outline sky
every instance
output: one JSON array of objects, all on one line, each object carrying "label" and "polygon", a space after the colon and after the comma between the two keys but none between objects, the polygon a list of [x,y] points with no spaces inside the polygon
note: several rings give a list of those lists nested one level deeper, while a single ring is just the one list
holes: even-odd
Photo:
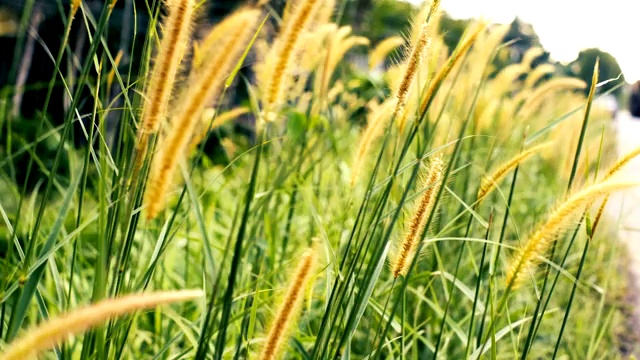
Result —
[{"label": "sky", "polygon": [[[441,0],[441,7],[455,18],[469,18],[482,16],[497,23],[510,23],[516,16],[528,23],[532,24],[544,48],[551,53],[553,59],[563,62],[570,62],[576,58],[581,49],[596,47],[613,55],[617,60],[628,82],[632,83],[640,79],[640,21],[639,0],[608,0],[604,1],[592,0]],[[406,0],[415,4],[421,4],[422,0]]]}]

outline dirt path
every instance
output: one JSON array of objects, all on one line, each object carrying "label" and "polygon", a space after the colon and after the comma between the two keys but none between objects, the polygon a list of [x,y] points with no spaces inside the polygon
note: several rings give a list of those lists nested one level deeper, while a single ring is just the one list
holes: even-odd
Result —
[{"label": "dirt path", "polygon": [[[640,188],[635,188],[631,190],[612,196],[609,202],[606,212],[608,216],[618,227],[621,239],[629,248],[629,255],[633,264],[632,271],[637,280],[636,285],[640,285]],[[625,154],[634,149],[640,146],[640,118],[633,118],[623,115],[616,118],[617,137],[618,135],[617,150],[618,156]],[[636,158],[620,171],[621,175],[626,175],[626,177],[639,179],[640,171],[640,158]]]},{"label": "dirt path", "polygon": [[[631,284],[629,284],[628,293],[629,301],[633,303],[633,317],[628,325],[636,331],[635,338],[640,330],[640,188],[635,188],[626,192],[612,195],[605,212],[613,224],[617,226],[619,237],[627,247],[627,253],[630,262],[629,271]],[[621,156],[640,146],[640,118],[631,118],[626,112],[616,118],[617,142],[617,155]],[[628,178],[640,179],[640,158],[636,158],[620,171]]]}]

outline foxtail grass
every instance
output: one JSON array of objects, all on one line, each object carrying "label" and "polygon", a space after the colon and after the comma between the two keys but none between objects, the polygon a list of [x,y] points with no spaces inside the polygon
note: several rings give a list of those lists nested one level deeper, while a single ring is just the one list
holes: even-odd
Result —
[{"label": "foxtail grass", "polygon": [[[191,28],[194,6],[194,0],[177,0],[168,2],[170,12],[164,22],[164,30],[156,58],[150,76],[143,112],[140,132],[141,136],[156,132],[167,113],[168,104],[172,93],[173,86],[191,35]],[[146,140],[141,139],[142,143],[139,148],[145,149]]]},{"label": "foxtail grass", "polygon": [[196,132],[191,142],[191,152],[195,149],[197,145],[203,141],[209,131],[218,128],[231,121],[249,113],[250,109],[247,107],[238,107],[219,114],[216,114],[214,109],[206,109],[203,113],[202,122],[205,127],[204,131]]},{"label": "foxtail grass", "polygon": [[313,273],[315,264],[317,260],[317,251],[314,249],[309,249],[303,254],[291,280],[288,290],[281,304],[271,325],[266,339],[259,357],[260,360],[274,360],[279,358],[288,339],[289,331],[292,326],[295,317],[300,308],[304,295],[305,290]]},{"label": "foxtail grass", "polygon": [[486,195],[490,193],[505,176],[518,165],[540,151],[547,148],[552,144],[549,143],[545,143],[530,148],[523,151],[510,159],[501,165],[488,176],[482,179],[477,195],[477,199],[480,200],[484,199]]},{"label": "foxtail grass", "polygon": [[530,236],[525,245],[519,250],[512,260],[506,276],[506,283],[514,289],[521,285],[524,278],[525,273],[531,271],[538,261],[538,257],[544,256],[550,246],[567,228],[567,226],[572,224],[582,213],[583,208],[601,196],[605,196],[613,192],[628,189],[640,185],[638,181],[630,181],[610,180],[604,182],[598,183],[588,187],[570,197],[553,211],[548,215],[546,222],[539,226],[535,232]]},{"label": "foxtail grass", "polygon": [[376,108],[373,112],[365,130],[359,142],[359,144],[355,154],[351,171],[351,186],[354,187],[362,171],[374,142],[382,135],[385,128],[391,115],[391,109],[394,104],[394,101],[387,101]]},{"label": "foxtail grass", "polygon": [[525,53],[522,59],[521,63],[524,67],[529,68],[531,68],[531,66],[534,61],[545,53],[545,51],[542,47],[538,46],[534,46],[534,47],[529,48]]},{"label": "foxtail grass", "polygon": [[[640,147],[637,147],[623,156],[608,170],[603,179],[606,180],[610,179],[620,171],[621,169],[638,156],[640,155]],[[597,227],[601,219],[607,204],[608,204],[609,196],[605,196],[594,218],[592,226],[592,231]]]},{"label": "foxtail grass", "polygon": [[258,18],[261,12],[256,9],[243,9],[232,16],[235,22],[234,31],[218,43],[214,49],[204,49],[212,56],[210,60],[203,64],[200,75],[194,79],[195,83],[186,92],[185,99],[173,121],[171,129],[159,148],[159,153],[152,163],[152,171],[149,178],[145,198],[147,219],[154,219],[166,203],[167,191],[174,177],[179,163],[184,160],[189,143],[196,127],[201,120],[202,111],[209,101],[217,102],[226,81],[250,40],[257,25]]},{"label": "foxtail grass", "polygon": [[318,12],[317,19],[317,24],[324,24],[329,23],[334,15],[336,8],[336,0],[324,0]]},{"label": "foxtail grass", "polygon": [[620,171],[624,167],[630,162],[634,159],[640,155],[640,147],[637,147],[624,155],[618,160],[611,167],[607,172],[604,177],[605,180],[610,178]]},{"label": "foxtail grass", "polygon": [[399,47],[405,44],[405,40],[399,36],[391,36],[379,42],[369,54],[369,69],[372,70],[378,65],[384,62],[385,58],[393,51]]},{"label": "foxtail grass", "polygon": [[294,65],[297,52],[301,44],[301,36],[311,21],[315,12],[322,1],[318,0],[299,0],[293,7],[285,22],[285,26],[277,40],[278,41],[275,53],[270,55],[276,59],[272,69],[269,69],[268,75],[269,81],[265,89],[263,109],[266,115],[265,119],[270,119],[274,116],[272,113],[277,111],[284,98],[284,93],[286,85],[290,80],[291,72]]},{"label": "foxtail grass", "polygon": [[562,91],[579,90],[586,88],[586,83],[582,80],[574,78],[560,78],[556,79],[552,79],[536,89],[527,99],[518,112],[517,116],[527,119],[535,112],[544,98],[548,95]]},{"label": "foxtail grass", "polygon": [[196,299],[203,295],[202,290],[184,290],[182,291],[173,291],[131,295],[119,298],[106,300],[49,320],[30,330],[10,344],[0,355],[0,360],[23,360],[32,358],[62,342],[69,336],[80,333],[97,326],[112,318],[120,316],[140,310],[155,307],[159,305],[186,301]]},{"label": "foxtail grass", "polygon": [[524,87],[530,89],[534,87],[538,82],[542,78],[547,75],[554,73],[556,69],[555,65],[549,64],[542,64],[533,69],[527,76],[525,80]]},{"label": "foxtail grass", "polygon": [[421,98],[419,112],[421,118],[423,117],[437,92],[445,79],[468,51],[485,28],[487,26],[483,23],[471,25],[474,26],[469,35],[464,38],[457,47],[445,65],[439,69],[433,79],[429,83],[425,85],[426,89]]},{"label": "foxtail grass", "polygon": [[408,269],[416,254],[420,238],[424,232],[427,221],[434,209],[436,195],[439,193],[443,179],[445,166],[441,158],[437,157],[431,163],[426,177],[424,183],[426,189],[417,203],[413,215],[408,222],[404,237],[397,250],[392,253],[391,260],[392,271],[394,278],[407,274]]},{"label": "foxtail grass", "polygon": [[82,0],[72,0],[71,3],[71,10],[70,14],[73,18],[80,7],[82,3]]},{"label": "foxtail grass", "polygon": [[[395,118],[403,112],[406,105],[410,89],[424,56],[424,54],[429,42],[429,22],[427,22],[420,24],[420,33],[417,40],[412,46],[409,52],[402,79],[395,93],[396,105],[392,117]],[[431,6],[428,19],[430,19],[437,11],[439,7],[439,0],[436,0]],[[405,124],[404,116],[399,120],[398,125],[399,130],[402,134]]]}]

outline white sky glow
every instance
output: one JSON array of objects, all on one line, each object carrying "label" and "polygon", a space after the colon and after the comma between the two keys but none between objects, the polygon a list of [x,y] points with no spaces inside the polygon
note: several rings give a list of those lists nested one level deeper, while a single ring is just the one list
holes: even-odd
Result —
[{"label": "white sky glow", "polygon": [[[582,49],[596,47],[613,55],[617,60],[628,82],[632,83],[640,79],[640,19],[640,0],[609,0],[605,1],[587,0],[441,0],[441,7],[455,18],[476,18],[482,16],[497,23],[510,23],[516,16],[528,23],[532,24],[545,49],[550,52],[553,59],[563,62],[573,61]],[[415,4],[421,4],[422,0],[407,0]]]}]

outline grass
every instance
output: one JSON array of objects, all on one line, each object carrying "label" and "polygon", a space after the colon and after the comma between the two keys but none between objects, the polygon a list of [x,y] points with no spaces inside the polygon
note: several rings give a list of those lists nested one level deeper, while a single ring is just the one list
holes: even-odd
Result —
[{"label": "grass", "polygon": [[[554,236],[552,249],[537,254],[540,263],[517,288],[504,281],[514,256],[549,212],[570,194],[602,179],[597,175],[609,167],[612,139],[606,120],[591,104],[597,89],[587,98],[564,87],[545,86],[548,80],[527,81],[532,69],[526,61],[495,70],[492,59],[508,49],[502,41],[506,27],[472,24],[458,48],[450,56],[438,28],[438,12],[428,17],[429,5],[416,16],[416,36],[408,35],[407,55],[418,38],[430,40],[422,56],[412,57],[412,77],[402,81],[409,56],[401,56],[379,76],[375,70],[354,70],[343,57],[353,44],[366,43],[340,27],[304,20],[304,41],[265,37],[270,27],[280,28],[266,9],[260,16],[268,20],[243,47],[253,50],[257,82],[237,72],[246,52],[219,82],[248,84],[248,118],[255,121],[255,141],[234,133],[232,123],[209,131],[207,137],[230,134],[224,144],[229,163],[217,166],[204,154],[205,142],[183,158],[178,154],[177,174],[163,197],[164,207],[155,218],[146,219],[145,187],[152,160],[174,128],[168,125],[150,136],[150,151],[139,154],[139,126],[148,88],[143,75],[153,70],[159,38],[149,31],[140,70],[118,65],[104,40],[112,9],[106,1],[97,19],[81,7],[72,21],[88,23],[91,45],[76,68],[67,57],[69,32],[64,36],[35,133],[36,141],[12,147],[22,136],[19,118],[11,118],[12,85],[3,88],[1,123],[3,127],[1,196],[0,349],[24,335],[31,326],[105,299],[154,290],[202,289],[205,298],[111,319],[96,328],[54,347],[49,356],[59,358],[235,359],[259,356],[286,293],[302,293],[288,288],[304,251],[313,246],[319,262],[303,286],[304,302],[283,332],[281,358],[301,359],[462,358],[621,358],[618,332],[624,332],[622,293],[626,282],[619,260],[622,254],[605,221],[596,229],[582,207],[564,235]],[[412,248],[419,253],[396,278],[388,261],[393,248],[400,248],[413,205],[425,193],[433,195]],[[514,157],[544,142],[552,142],[521,163],[510,167],[482,199],[476,197],[485,179]],[[47,115],[48,100],[54,91],[64,91],[70,100],[63,123],[57,127]],[[170,122],[192,84],[186,65],[184,78],[175,84],[166,122]],[[443,159],[442,187],[423,181],[428,165],[437,157]],[[15,170],[45,174],[32,189],[17,182]],[[195,139],[217,119],[202,107],[193,115],[205,114],[192,135]],[[87,147],[76,149],[70,145],[74,126],[82,121]],[[270,66],[278,66],[279,96],[268,96]],[[42,141],[58,140],[51,163],[41,159]],[[152,28],[159,28],[160,3],[150,1],[147,8]],[[234,109],[224,101],[230,90],[209,99],[217,105],[215,114]],[[283,43],[298,56],[273,63]],[[118,130],[111,144],[105,119],[117,116]],[[537,106],[521,110],[533,95]],[[26,164],[15,161],[22,154],[29,155]],[[68,162],[69,176],[57,171]],[[400,92],[403,106],[393,111]],[[365,138],[362,126],[375,127]],[[375,89],[367,99],[363,88]]]}]

